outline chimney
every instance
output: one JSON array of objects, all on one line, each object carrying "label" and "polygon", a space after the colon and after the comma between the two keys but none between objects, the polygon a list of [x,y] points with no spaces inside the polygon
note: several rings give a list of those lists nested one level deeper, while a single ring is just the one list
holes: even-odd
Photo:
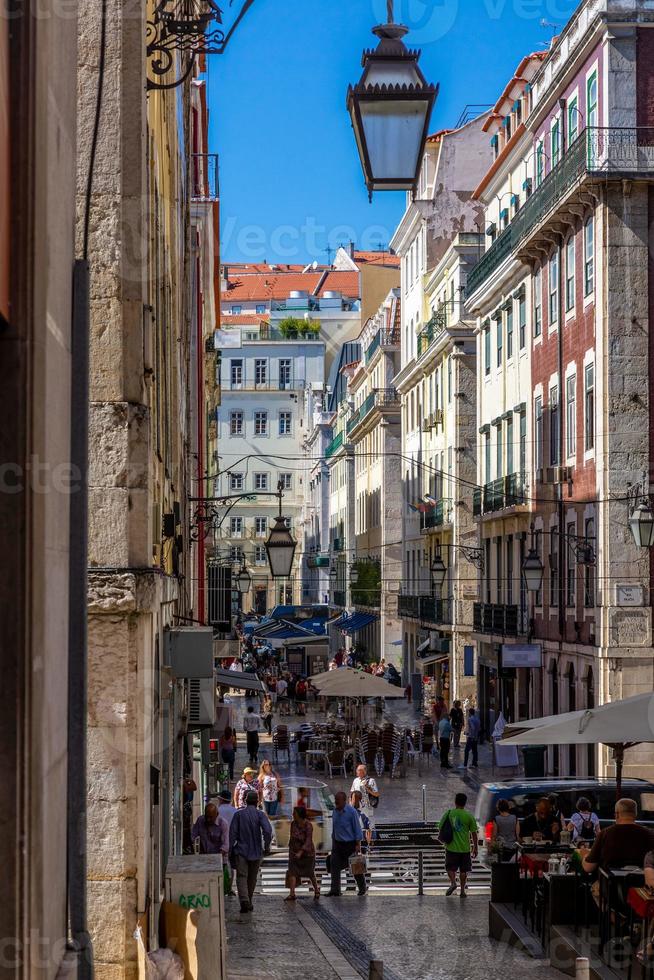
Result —
[{"label": "chimney", "polygon": [[349,246],[349,254],[351,259],[354,260],[355,252],[355,243],[354,241],[350,241]]}]

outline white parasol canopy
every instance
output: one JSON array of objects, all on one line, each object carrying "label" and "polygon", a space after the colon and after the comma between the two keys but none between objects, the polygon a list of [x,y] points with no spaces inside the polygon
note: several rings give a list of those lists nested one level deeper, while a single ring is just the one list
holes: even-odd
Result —
[{"label": "white parasol canopy", "polygon": [[326,696],[360,698],[373,698],[377,697],[396,698],[404,697],[403,691],[396,686],[389,683],[382,678],[363,671],[350,668],[340,668],[317,675],[311,678],[312,684],[319,690],[320,694]]},{"label": "white parasol canopy", "polygon": [[501,745],[571,745],[603,743],[614,748],[615,752],[617,789],[620,794],[624,750],[642,742],[654,742],[654,694],[646,693],[622,700],[607,703],[598,707],[514,723],[506,726]]}]

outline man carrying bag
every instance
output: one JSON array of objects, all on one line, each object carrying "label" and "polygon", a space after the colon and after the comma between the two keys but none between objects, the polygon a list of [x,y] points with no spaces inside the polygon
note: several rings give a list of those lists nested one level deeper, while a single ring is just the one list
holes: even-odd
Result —
[{"label": "man carrying bag", "polygon": [[439,840],[445,846],[446,854],[445,866],[451,883],[446,893],[448,897],[457,890],[456,874],[460,873],[461,897],[465,896],[467,878],[472,869],[472,857],[476,857],[478,852],[477,822],[472,814],[466,810],[467,796],[463,792],[455,795],[455,808],[447,811],[439,822]]},{"label": "man carrying bag", "polygon": [[[359,816],[355,808],[347,804],[345,792],[340,791],[335,794],[335,807],[332,814],[333,823],[332,838],[332,851],[330,860],[331,876],[331,888],[327,895],[333,897],[341,896],[341,872],[347,869],[353,856],[361,856],[361,844],[363,837],[363,832]],[[365,895],[367,890],[365,874],[359,872],[359,868],[355,865],[353,873],[360,897]]]}]

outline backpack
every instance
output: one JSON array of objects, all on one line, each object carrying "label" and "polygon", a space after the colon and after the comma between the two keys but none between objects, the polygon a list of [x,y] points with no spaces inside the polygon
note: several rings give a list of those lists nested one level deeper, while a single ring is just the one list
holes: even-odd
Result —
[{"label": "backpack", "polygon": [[589,841],[594,839],[595,835],[595,828],[592,819],[584,819],[582,814],[580,812],[578,816],[582,817],[582,823],[577,835],[580,839]]},{"label": "backpack", "polygon": [[442,823],[438,832],[438,842],[445,846],[452,843],[454,835],[454,830],[450,816],[450,811],[448,811]]}]

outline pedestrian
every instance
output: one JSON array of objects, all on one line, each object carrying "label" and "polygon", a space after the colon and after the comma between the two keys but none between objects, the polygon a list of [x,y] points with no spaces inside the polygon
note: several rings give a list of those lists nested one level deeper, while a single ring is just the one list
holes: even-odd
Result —
[{"label": "pedestrian", "polygon": [[580,797],[577,801],[576,806],[576,810],[572,815],[567,825],[567,830],[572,832],[574,844],[579,842],[594,843],[595,839],[600,834],[600,824],[598,816],[592,809],[590,801],[587,797]]},{"label": "pedestrian", "polygon": [[273,703],[269,693],[264,697],[263,712],[262,719],[268,735],[272,736],[273,707]]},{"label": "pedestrian", "polygon": [[447,769],[451,768],[449,760],[449,756],[451,736],[452,729],[449,715],[446,711],[440,719],[438,731],[439,737],[440,759],[440,764],[442,769]]},{"label": "pedestrian", "polygon": [[446,710],[446,705],[442,695],[438,695],[432,706],[432,712],[433,720],[436,726],[439,724],[442,716]]},{"label": "pedestrian", "polygon": [[502,862],[509,862],[514,860],[519,839],[519,822],[514,813],[512,815],[510,804],[507,799],[500,799],[497,804],[497,812],[491,827],[491,842],[499,848]]},{"label": "pedestrian", "polygon": [[280,716],[288,715],[290,713],[288,709],[288,684],[286,679],[283,674],[277,681],[277,697],[280,709]]},{"label": "pedestrian", "polygon": [[237,783],[234,790],[234,805],[237,810],[246,807],[246,798],[249,792],[255,791],[259,797],[261,793],[260,785],[257,778],[257,770],[247,766],[243,771],[242,777]]},{"label": "pedestrian", "polygon": [[460,748],[460,743],[461,735],[464,725],[464,714],[462,709],[460,700],[455,700],[450,713],[450,721],[452,729],[452,744],[454,748]]},{"label": "pedestrian", "polygon": [[247,748],[250,765],[252,766],[256,765],[258,761],[259,739],[259,732],[261,728],[261,718],[259,714],[255,712],[254,707],[250,705],[243,720],[243,726],[246,734]]},{"label": "pedestrian", "polygon": [[308,818],[306,808],[302,806],[295,806],[293,813],[293,819],[290,826],[289,845],[289,860],[286,878],[286,884],[289,889],[289,896],[284,900],[289,901],[296,901],[295,888],[301,883],[302,879],[308,879],[313,887],[315,901],[320,897],[320,890],[315,871],[315,847],[313,841],[313,828],[311,822]]},{"label": "pedestrian", "polygon": [[263,800],[264,808],[269,817],[275,817],[278,810],[279,803],[283,801],[283,789],[281,777],[273,770],[270,760],[265,759],[261,764],[258,776],[258,781]]},{"label": "pedestrian", "polygon": [[267,685],[273,708],[273,713],[277,702],[277,680],[274,674],[269,676],[267,680]]},{"label": "pedestrian", "polygon": [[287,691],[289,708],[289,714],[296,712],[296,697],[297,679],[295,675],[291,675],[288,681]]},{"label": "pedestrian", "polygon": [[237,811],[232,820],[229,833],[230,848],[229,846],[230,859],[236,868],[237,890],[242,914],[254,911],[252,900],[257,881],[259,870],[263,856],[269,854],[272,837],[272,827],[266,814],[257,808],[259,799],[257,792],[249,791],[246,796],[245,807]]},{"label": "pedestrian", "polygon": [[442,832],[448,817],[451,828],[451,841],[445,845],[446,853],[445,867],[451,883],[445,895],[451,896],[457,889],[457,870],[460,876],[461,898],[467,894],[466,889],[467,878],[472,869],[472,857],[477,857],[478,851],[477,823],[473,815],[465,809],[468,797],[463,793],[457,793],[455,797],[455,808],[447,811],[440,820],[439,828]]},{"label": "pedestrian", "polygon": [[297,713],[300,715],[306,715],[307,690],[307,685],[305,679],[301,677],[297,683],[295,692]]},{"label": "pedestrian", "polygon": [[234,767],[237,749],[237,744],[236,733],[230,726],[226,726],[225,730],[219,740],[219,748],[221,760],[228,766],[230,780],[234,780]]},{"label": "pedestrian", "polygon": [[201,854],[217,854],[221,853],[226,861],[229,850],[229,831],[226,821],[219,816],[218,807],[213,803],[208,803],[205,807],[204,814],[197,819],[191,831],[192,841],[199,841],[199,850]]},{"label": "pedestrian", "polygon": [[357,812],[359,817],[363,833],[363,838],[366,842],[368,848],[372,840],[374,828],[374,821],[366,815],[362,809],[362,795],[360,791],[354,791],[351,795],[350,802]]},{"label": "pedestrian", "polygon": [[408,704],[412,704],[412,686],[409,682],[405,688],[405,695]]},{"label": "pedestrian", "polygon": [[350,795],[355,792],[360,792],[362,797],[362,811],[370,820],[373,816],[373,811],[379,804],[380,793],[375,779],[367,775],[367,766],[362,764],[356,768],[356,775],[352,783],[350,790]]},{"label": "pedestrian", "polygon": [[[218,814],[225,822],[229,831],[233,817],[236,812],[236,808],[232,805],[232,795],[229,790],[222,790],[219,794]],[[235,869],[228,857],[228,862],[230,874],[230,889],[228,893],[230,896],[234,896],[234,885]]]},{"label": "pedestrian", "polygon": [[[350,857],[361,854],[361,842],[363,838],[363,832],[357,811],[347,803],[346,793],[340,791],[335,794],[335,805],[332,816],[331,888],[327,896],[338,898],[341,894],[341,873],[348,868]],[[363,874],[354,875],[360,897],[365,895],[367,890],[365,878]]]},{"label": "pedestrian", "polygon": [[464,767],[468,767],[468,760],[471,753],[472,756],[472,768],[478,768],[478,749],[479,737],[481,725],[480,720],[474,708],[469,709],[466,731],[466,739],[464,755]]}]

